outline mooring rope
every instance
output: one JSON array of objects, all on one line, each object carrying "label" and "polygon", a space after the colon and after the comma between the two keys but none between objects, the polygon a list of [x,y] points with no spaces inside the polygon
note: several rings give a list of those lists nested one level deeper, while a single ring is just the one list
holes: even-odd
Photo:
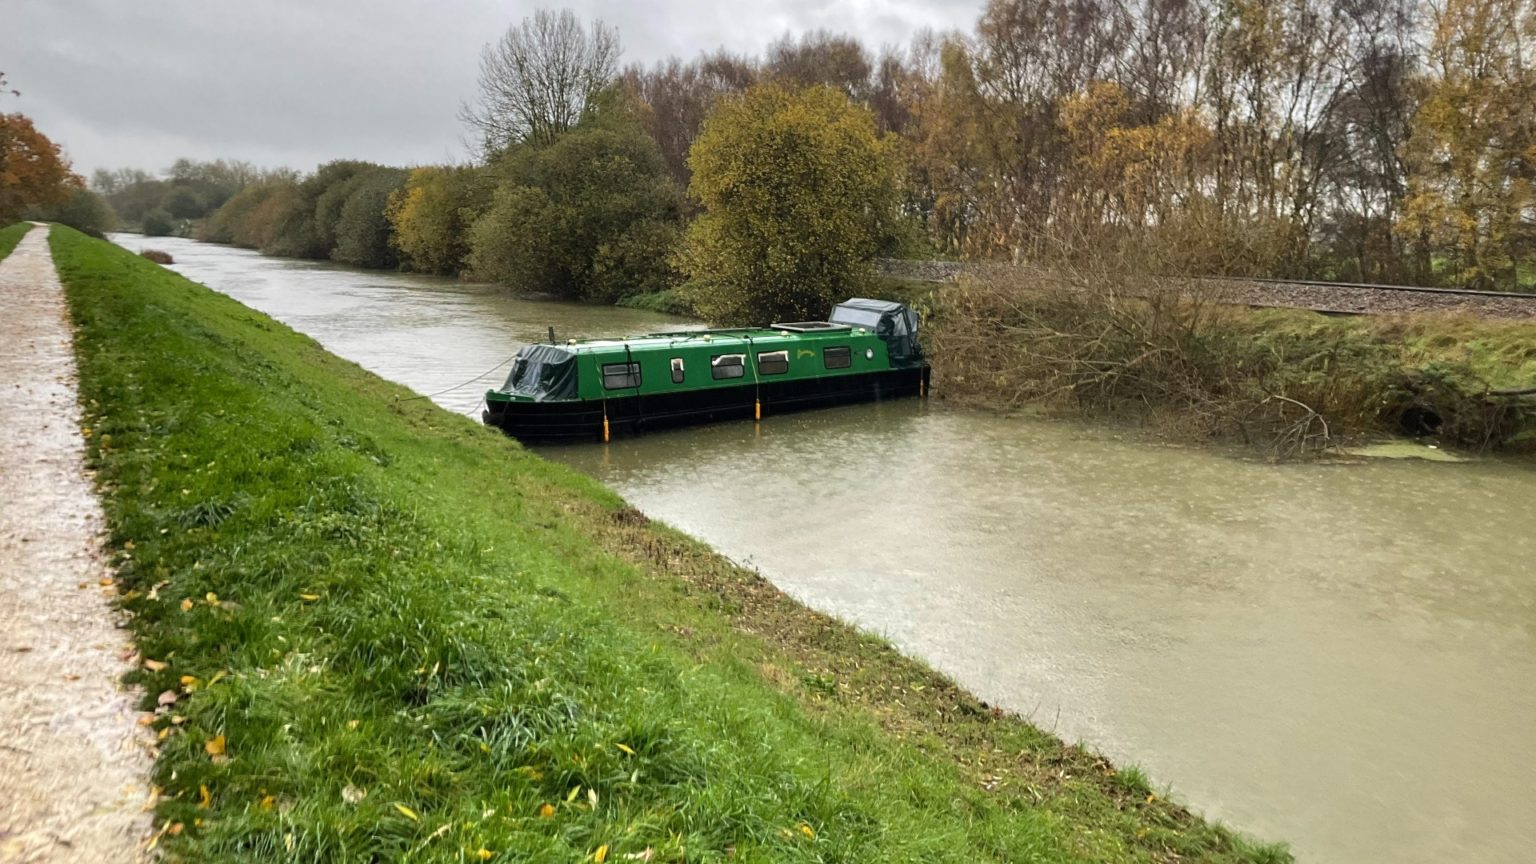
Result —
[{"label": "mooring rope", "polygon": [[515,353],[493,367],[470,379],[452,387],[429,394],[410,396],[402,399],[398,397],[395,401],[399,402],[412,401],[420,399],[432,399],[460,389],[476,382],[495,372],[516,358],[517,354]]}]

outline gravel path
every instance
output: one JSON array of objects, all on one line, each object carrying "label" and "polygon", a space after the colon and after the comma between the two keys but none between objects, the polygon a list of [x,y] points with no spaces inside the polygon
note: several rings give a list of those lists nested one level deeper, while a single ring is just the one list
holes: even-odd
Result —
[{"label": "gravel path", "polygon": [[70,325],[44,228],[34,228],[0,265],[0,862],[81,862],[109,864],[138,861],[150,827],[147,741],[136,720],[132,696],[117,683],[133,658],[129,636],[115,624],[110,577],[101,549],[102,513],[85,470]]}]

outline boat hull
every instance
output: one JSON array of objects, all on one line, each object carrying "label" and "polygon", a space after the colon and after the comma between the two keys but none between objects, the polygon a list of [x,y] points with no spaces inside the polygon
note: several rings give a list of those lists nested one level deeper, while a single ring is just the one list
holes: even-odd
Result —
[{"label": "boat hull", "polygon": [[610,437],[627,436],[667,428],[758,417],[760,403],[762,417],[838,405],[918,396],[926,392],[931,368],[924,366],[857,374],[706,388],[683,392],[629,396],[606,399],[534,402],[490,402],[482,415],[483,422],[525,442],[560,442],[603,441],[605,433]]}]

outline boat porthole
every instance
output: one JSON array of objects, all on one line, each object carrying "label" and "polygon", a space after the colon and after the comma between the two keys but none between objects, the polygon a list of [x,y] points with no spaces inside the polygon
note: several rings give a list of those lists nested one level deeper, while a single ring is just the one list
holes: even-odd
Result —
[{"label": "boat porthole", "polygon": [[874,356],[874,352],[872,348],[866,348],[865,356],[867,360],[872,360]]}]

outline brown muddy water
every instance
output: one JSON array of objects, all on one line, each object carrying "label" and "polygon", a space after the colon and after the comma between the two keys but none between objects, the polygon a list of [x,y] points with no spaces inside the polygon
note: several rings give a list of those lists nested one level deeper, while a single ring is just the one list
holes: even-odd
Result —
[{"label": "brown muddy water", "polygon": [[[1103,429],[950,410],[935,399],[838,409],[541,452],[598,478],[641,508],[755,567],[792,595],[893,640],[987,698],[1147,772],[1190,805],[1260,839],[1289,841],[1300,860],[1327,862],[1528,862],[1536,854],[1536,469],[1487,459],[1451,464],[1399,459],[1275,466],[1199,449],[1167,447]],[[520,300],[448,281],[284,260],[181,240],[128,236],[118,242],[169,250],[181,272],[306,332],[331,350],[423,393],[435,393],[481,373],[554,326],[562,337],[675,327],[679,320],[637,311]],[[485,382],[436,397],[450,410],[473,414]]]}]

